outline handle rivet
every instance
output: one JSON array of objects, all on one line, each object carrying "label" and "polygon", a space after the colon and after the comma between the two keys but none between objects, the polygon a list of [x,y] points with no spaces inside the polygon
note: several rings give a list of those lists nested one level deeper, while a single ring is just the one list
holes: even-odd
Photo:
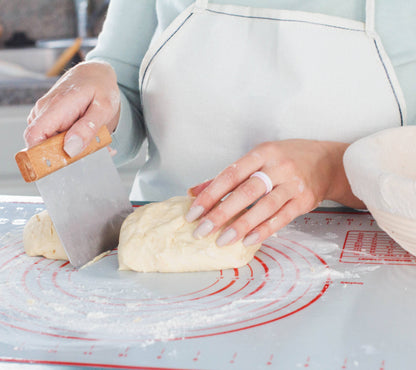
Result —
[{"label": "handle rivet", "polygon": [[96,142],[99,143],[100,143],[101,140],[100,140],[99,136],[96,136]]},{"label": "handle rivet", "polygon": [[51,167],[51,163],[49,159],[45,159],[47,160],[45,161],[47,166],[50,167]]}]

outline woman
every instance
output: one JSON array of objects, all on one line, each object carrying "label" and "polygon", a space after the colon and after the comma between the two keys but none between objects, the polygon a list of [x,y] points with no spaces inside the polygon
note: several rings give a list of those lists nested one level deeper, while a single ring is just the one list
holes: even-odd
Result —
[{"label": "woman", "polygon": [[189,192],[197,197],[187,215],[187,221],[201,220],[193,236],[200,238],[214,232],[242,210],[256,202],[248,211],[228,225],[216,243],[221,246],[243,239],[245,245],[261,242],[298,216],[310,211],[324,200],[332,200],[351,207],[363,207],[362,203],[351,192],[342,164],[343,155],[350,142],[382,129],[416,122],[416,23],[414,17],[416,4],[406,1],[352,1],[218,0],[214,3],[206,0],[157,0],[139,1],[119,0],[111,2],[106,21],[97,46],[88,56],[86,62],[68,71],[46,95],[37,102],[30,115],[25,138],[30,147],[62,130],[70,129],[65,138],[65,149],[71,157],[80,152],[103,123],[112,131],[116,163],[121,164],[133,158],[146,137],[149,143],[149,158],[136,178],[131,197],[136,199],[159,200],[183,193],[193,185]]}]

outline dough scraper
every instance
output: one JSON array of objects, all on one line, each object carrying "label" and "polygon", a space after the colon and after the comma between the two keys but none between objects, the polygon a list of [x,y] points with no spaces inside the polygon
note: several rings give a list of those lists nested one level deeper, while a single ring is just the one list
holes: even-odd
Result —
[{"label": "dough scraper", "polygon": [[102,253],[116,247],[122,222],[133,209],[128,197],[127,191],[124,187],[107,147],[112,141],[107,128],[103,126],[99,131],[94,139],[82,153],[74,157],[69,157],[63,149],[65,132],[54,136],[34,147],[20,151],[16,154],[15,158],[21,173],[26,183],[35,181],[60,239],[72,265],[77,268],[81,267]]}]

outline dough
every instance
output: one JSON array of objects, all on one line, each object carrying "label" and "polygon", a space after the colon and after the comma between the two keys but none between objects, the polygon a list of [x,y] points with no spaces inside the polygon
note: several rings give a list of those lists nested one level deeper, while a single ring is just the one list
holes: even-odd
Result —
[{"label": "dough", "polygon": [[[183,272],[215,270],[240,267],[245,265],[251,260],[261,244],[245,247],[241,241],[225,247],[217,247],[215,242],[220,232],[200,240],[193,239],[192,233],[198,222],[188,223],[184,217],[192,202],[192,198],[184,197],[175,197],[162,202],[153,203],[140,207],[126,218],[121,228],[118,252],[119,266],[121,270],[131,270],[147,272],[157,271],[164,272]],[[48,212],[45,210],[31,217],[25,226],[23,236],[24,248],[27,255],[32,256],[43,256],[50,259],[69,260],[59,239]]]},{"label": "dough", "polygon": [[69,260],[61,243],[48,212],[45,210],[31,217],[25,226],[23,236],[24,249],[27,255],[32,256],[43,256],[50,259],[54,259]]},{"label": "dough", "polygon": [[215,270],[240,267],[246,265],[253,257],[256,251],[260,248],[261,244],[245,247],[241,241],[224,247],[217,247],[215,242],[220,232],[199,240],[194,239],[192,233],[199,222],[187,223],[184,217],[192,202],[192,198],[184,197],[175,197],[163,202],[153,203],[140,207],[127,217],[121,228],[118,256],[120,270],[131,270],[147,272],[183,272]]}]

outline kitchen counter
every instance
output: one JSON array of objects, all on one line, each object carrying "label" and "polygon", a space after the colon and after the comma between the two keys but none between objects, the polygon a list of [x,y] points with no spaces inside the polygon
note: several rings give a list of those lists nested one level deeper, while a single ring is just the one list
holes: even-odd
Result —
[{"label": "kitchen counter", "polygon": [[0,106],[19,105],[33,105],[39,98],[45,94],[56,81],[58,77],[41,79],[27,78],[10,78],[2,77],[0,80]]}]

